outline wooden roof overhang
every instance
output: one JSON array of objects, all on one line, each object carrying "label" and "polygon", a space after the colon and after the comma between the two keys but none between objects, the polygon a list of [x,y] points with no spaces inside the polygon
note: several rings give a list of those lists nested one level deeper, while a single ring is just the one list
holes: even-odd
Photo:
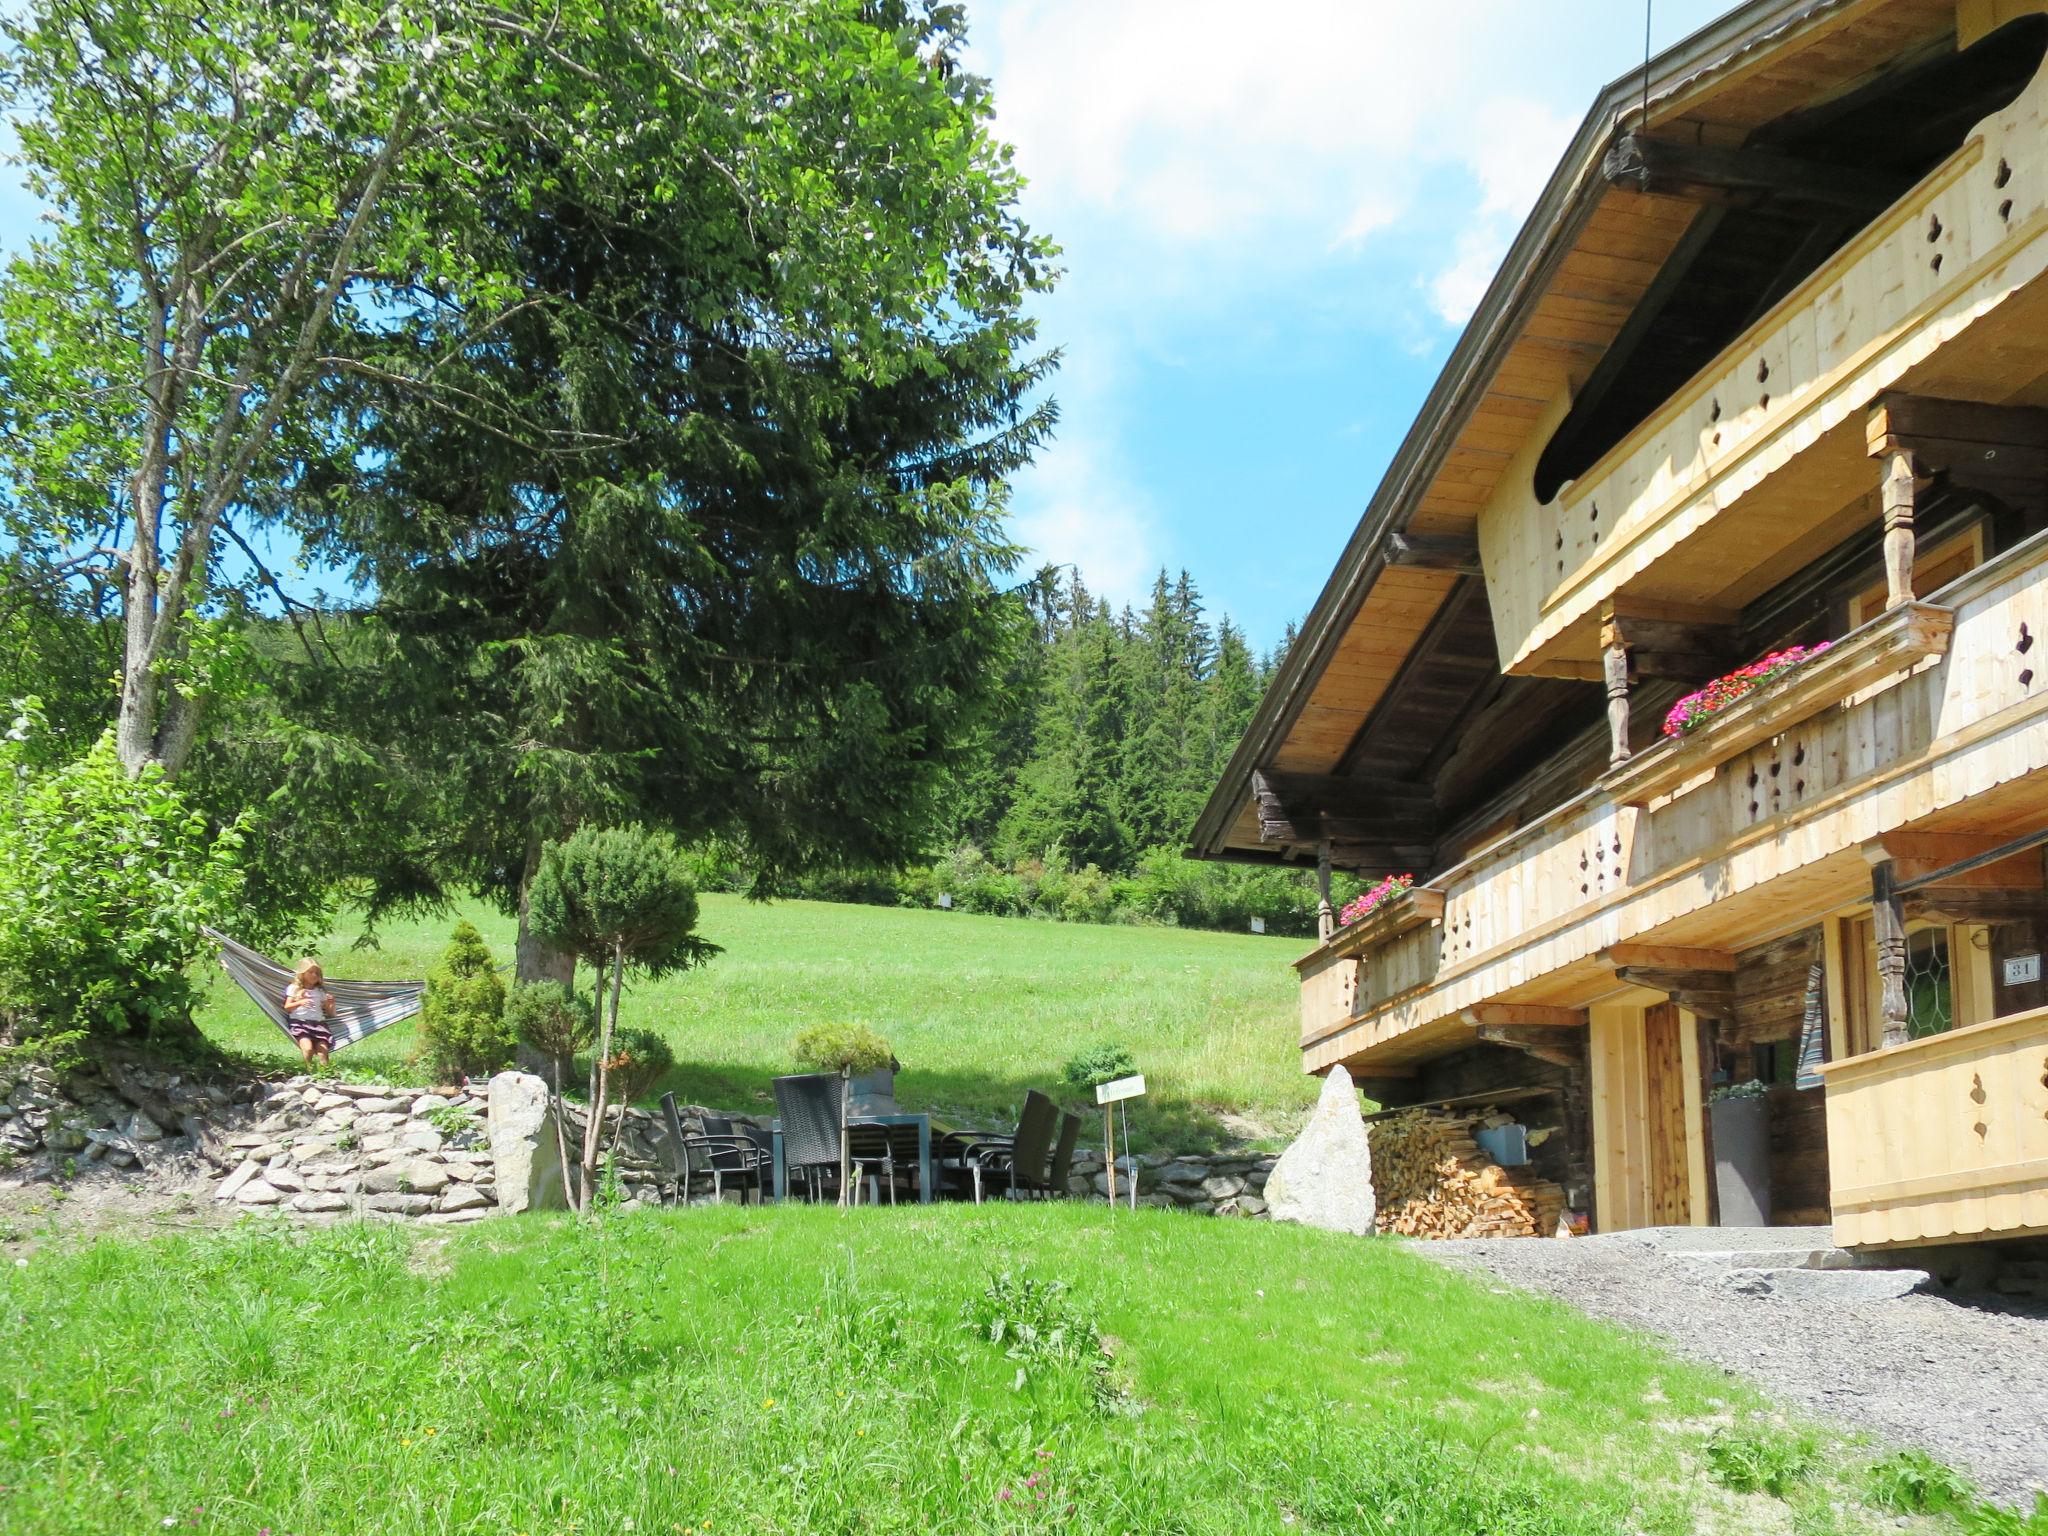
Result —
[{"label": "wooden roof overhang", "polygon": [[[1469,678],[1465,690],[1438,687],[1434,711],[1398,685],[1439,659],[1448,600],[1476,588],[1477,518],[1509,472],[1531,475],[1569,389],[1585,381],[1652,287],[1700,212],[1697,201],[1622,189],[1609,181],[1602,161],[1623,125],[1688,132],[1702,143],[1735,144],[1758,126],[1858,87],[1894,63],[1955,33],[1956,0],[1754,0],[1677,45],[1641,71],[1616,81],[1600,95],[1516,239],[1399,449],[1192,833],[1190,854],[1268,863],[1303,857],[1309,845],[1263,839],[1254,773],[1334,776],[1356,770],[1360,741],[1389,695],[1410,694],[1408,730],[1434,739],[1469,717],[1485,678]],[[1338,860],[1362,869],[1395,867],[1392,849],[1360,845]]]}]

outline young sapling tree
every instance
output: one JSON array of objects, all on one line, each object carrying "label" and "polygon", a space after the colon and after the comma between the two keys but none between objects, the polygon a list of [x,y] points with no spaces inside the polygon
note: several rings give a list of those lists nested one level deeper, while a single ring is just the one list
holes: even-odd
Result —
[{"label": "young sapling tree", "polygon": [[718,952],[716,946],[695,935],[698,902],[680,846],[669,833],[640,826],[610,828],[587,827],[543,850],[530,897],[529,921],[550,942],[590,964],[600,977],[588,1116],[582,1146],[580,1208],[587,1209],[594,1193],[603,1118],[613,1086],[619,1008],[627,969],[649,978],[694,968]]}]

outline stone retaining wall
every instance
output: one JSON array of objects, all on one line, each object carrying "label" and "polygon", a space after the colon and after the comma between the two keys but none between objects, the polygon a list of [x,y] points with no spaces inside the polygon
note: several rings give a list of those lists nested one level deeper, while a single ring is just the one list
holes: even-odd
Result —
[{"label": "stone retaining wall", "polygon": [[[1150,1154],[1117,1160],[1117,1189],[1119,1200],[1128,1200],[1128,1179],[1136,1172],[1139,1206],[1182,1209],[1198,1214],[1266,1217],[1264,1190],[1277,1156],[1222,1153],[1207,1155]],[[1106,1202],[1109,1183],[1106,1161],[1101,1152],[1078,1152],[1069,1179],[1070,1194]]]},{"label": "stone retaining wall", "polygon": [[[527,1074],[503,1073],[489,1083],[435,1092],[375,1083],[345,1083],[303,1076],[268,1082],[219,1082],[120,1061],[61,1079],[44,1067],[26,1067],[0,1076],[0,1170],[51,1179],[96,1163],[132,1173],[177,1172],[212,1181],[213,1199],[241,1208],[278,1211],[316,1222],[348,1217],[460,1225],[495,1213],[565,1205],[544,1084]],[[1128,1198],[1128,1179],[1136,1173],[1139,1205],[1218,1215],[1265,1216],[1264,1188],[1276,1158],[1227,1153],[1210,1155],[1151,1154],[1118,1161],[1119,1197]],[[658,1204],[671,1177],[666,1132],[657,1115],[629,1108],[616,1159],[625,1196],[636,1204]],[[1106,1201],[1108,1180],[1102,1152],[1082,1149],[1071,1170],[1069,1192],[1079,1198]],[[569,1161],[579,1159],[584,1112],[567,1105]],[[682,1111],[686,1131],[696,1131],[706,1110],[693,1106]]]}]

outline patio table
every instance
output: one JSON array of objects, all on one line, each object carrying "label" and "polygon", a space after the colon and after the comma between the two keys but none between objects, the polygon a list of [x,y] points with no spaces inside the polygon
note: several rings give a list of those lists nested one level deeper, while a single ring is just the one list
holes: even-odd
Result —
[{"label": "patio table", "polygon": [[[914,1139],[918,1174],[918,1197],[920,1203],[929,1203],[934,1199],[935,1167],[932,1152],[932,1120],[928,1114],[895,1113],[848,1116],[848,1128],[885,1127],[893,1145],[907,1152],[909,1142]],[[778,1202],[787,1197],[787,1169],[780,1119],[771,1122],[774,1193]]]}]

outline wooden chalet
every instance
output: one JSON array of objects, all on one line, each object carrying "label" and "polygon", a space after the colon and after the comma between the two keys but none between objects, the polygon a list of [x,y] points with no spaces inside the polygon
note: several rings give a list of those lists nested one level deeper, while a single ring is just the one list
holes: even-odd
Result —
[{"label": "wooden chalet", "polygon": [[[1833,1222],[1842,1243],[1884,1246],[2048,1233],[2048,880],[2048,0],[1756,0],[1609,88],[1592,109],[1428,397],[1193,834],[1196,856],[1415,875],[1415,890],[1338,929],[1298,961],[1305,1070],[1343,1063],[1386,1106],[1497,1103],[1546,1130],[1533,1157],[1595,1230],[1718,1220],[1710,1103],[1720,1082],[1768,1082],[1773,1219]],[[1830,647],[1679,738],[1661,728],[1680,695],[1781,647]],[[1794,1058],[1810,1008],[1824,1020],[1825,1088],[1794,1087]]]}]

